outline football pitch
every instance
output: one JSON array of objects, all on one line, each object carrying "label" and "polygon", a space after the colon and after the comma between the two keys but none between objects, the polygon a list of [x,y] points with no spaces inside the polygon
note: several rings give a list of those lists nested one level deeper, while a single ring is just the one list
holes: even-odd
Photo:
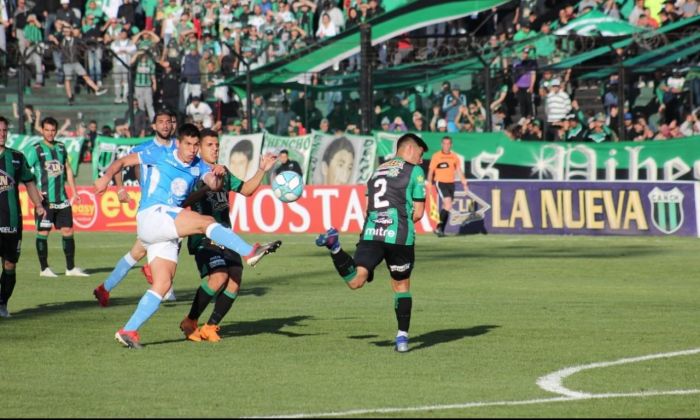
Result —
[{"label": "football pitch", "polygon": [[[396,324],[386,267],[380,267],[373,282],[358,291],[350,291],[335,272],[327,251],[314,246],[312,235],[284,235],[282,247],[253,269],[245,269],[242,292],[221,326],[219,343],[185,341],[178,327],[199,284],[193,260],[183,249],[175,282],[177,302],[166,303],[140,331],[144,350],[123,349],[112,336],[128,319],[148,285],[137,268],[112,292],[111,306],[100,308],[91,293],[134,242],[134,234],[76,233],[76,263],[92,274],[89,278],[64,277],[65,264],[58,234],[50,236],[49,262],[60,278],[40,278],[33,233],[25,233],[16,289],[8,307],[14,317],[0,320],[0,373],[3,417],[544,417],[700,417],[700,240],[692,238],[513,236],[484,235],[449,238],[418,236],[412,285],[413,303],[410,351],[402,355],[392,351]],[[345,249],[353,251],[357,235],[340,236]],[[249,240],[267,241],[275,237],[244,235]],[[213,307],[211,303],[199,321],[205,323]]]}]

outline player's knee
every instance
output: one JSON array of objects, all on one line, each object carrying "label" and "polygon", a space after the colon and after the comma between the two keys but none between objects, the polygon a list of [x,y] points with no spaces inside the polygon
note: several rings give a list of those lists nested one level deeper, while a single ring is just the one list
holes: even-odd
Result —
[{"label": "player's knee", "polygon": [[16,263],[15,263],[5,260],[3,264],[3,268],[6,270],[14,270],[16,267]]}]

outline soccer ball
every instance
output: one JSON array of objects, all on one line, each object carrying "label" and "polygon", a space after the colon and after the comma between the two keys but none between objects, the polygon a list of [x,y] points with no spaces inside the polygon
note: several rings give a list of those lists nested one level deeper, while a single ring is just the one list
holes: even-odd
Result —
[{"label": "soccer ball", "polygon": [[297,173],[293,171],[283,171],[274,177],[271,182],[272,190],[276,198],[283,202],[287,203],[296,201],[302,194],[304,186],[302,177]]}]

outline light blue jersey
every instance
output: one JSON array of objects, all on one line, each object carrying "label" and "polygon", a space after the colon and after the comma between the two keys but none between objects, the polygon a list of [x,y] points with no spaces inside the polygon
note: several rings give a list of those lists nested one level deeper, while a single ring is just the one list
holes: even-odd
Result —
[{"label": "light blue jersey", "polygon": [[[168,150],[176,150],[176,143],[175,139],[171,139],[169,145],[164,145],[158,142],[154,137],[151,141],[147,141],[140,144],[131,149],[131,153],[137,153],[142,152],[149,149],[156,148],[162,148]],[[150,165],[142,164],[141,163],[140,168],[139,186],[144,186],[144,180],[149,177]]]},{"label": "light blue jersey", "polygon": [[149,171],[142,185],[142,193],[139,212],[155,205],[162,205],[179,207],[193,189],[197,181],[203,178],[206,173],[211,172],[211,167],[197,157],[189,164],[181,162],[177,156],[177,150],[160,147],[152,147],[138,153],[141,164],[150,166]]}]

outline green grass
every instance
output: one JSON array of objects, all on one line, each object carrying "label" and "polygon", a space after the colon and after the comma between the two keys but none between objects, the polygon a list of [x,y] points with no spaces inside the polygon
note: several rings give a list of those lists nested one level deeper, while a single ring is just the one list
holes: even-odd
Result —
[{"label": "green grass", "polygon": [[[135,235],[77,233],[77,263],[94,274],[89,278],[39,279],[32,233],[26,233],[16,290],[10,303],[11,319],[0,319],[0,379],[3,385],[3,417],[223,417],[282,415],[435,406],[432,410],[400,412],[358,412],[361,417],[700,417],[700,395],[631,397],[445,409],[439,406],[483,402],[546,400],[559,396],[537,387],[537,378],[567,367],[660,353],[700,348],[700,240],[688,238],[564,237],[487,235],[452,238],[419,237],[412,286],[414,299],[410,353],[397,355],[391,348],[396,325],[386,268],[379,269],[374,283],[352,293],[336,274],[327,253],[314,247],[311,235],[284,236],[282,249],[245,273],[243,291],[222,325],[220,344],[184,342],[178,328],[199,283],[192,258],[183,251],[176,281],[177,302],[164,305],[140,331],[145,347],[141,352],[121,348],[112,334],[126,322],[147,285],[135,269],[112,294],[112,306],[100,309],[91,293],[131,245]],[[631,393],[700,388],[700,354],[586,370],[565,379],[563,385],[573,390],[590,393]],[[49,259],[55,271],[63,274],[64,264],[59,237],[51,235]],[[353,249],[354,237],[344,236],[346,247]]]}]

